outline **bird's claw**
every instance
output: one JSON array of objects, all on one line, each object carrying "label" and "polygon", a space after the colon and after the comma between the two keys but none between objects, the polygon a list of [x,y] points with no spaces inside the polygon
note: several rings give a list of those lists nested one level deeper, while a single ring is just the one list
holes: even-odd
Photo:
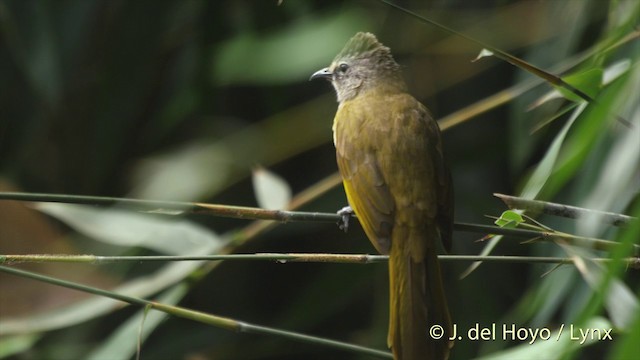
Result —
[{"label": "bird's claw", "polygon": [[348,231],[350,218],[354,213],[353,209],[349,206],[345,206],[336,213],[341,216],[341,220],[338,223],[339,228],[345,232],[345,233]]}]

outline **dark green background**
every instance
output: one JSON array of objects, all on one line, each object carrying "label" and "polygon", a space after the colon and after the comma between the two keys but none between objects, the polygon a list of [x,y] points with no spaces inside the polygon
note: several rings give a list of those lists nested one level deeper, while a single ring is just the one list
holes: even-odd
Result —
[{"label": "dark green background", "polygon": [[[215,1],[2,1],[0,10],[0,190],[170,199],[257,206],[251,183],[251,169],[258,164],[282,176],[296,193],[336,171],[330,126],[337,105],[330,84],[306,81],[311,73],[327,65],[348,38],[360,30],[373,31],[402,64],[411,92],[431,109],[437,120],[510,86],[534,77],[493,57],[471,62],[481,48],[422,23],[377,1]],[[336,339],[380,349],[386,349],[387,293],[386,265],[307,264],[236,261],[223,264],[193,285],[182,306],[254,323]],[[485,215],[499,215],[505,208],[491,193],[517,194],[525,178],[542,158],[567,116],[532,134],[531,130],[565,104],[560,99],[528,112],[526,107],[551,88],[543,84],[511,101],[444,132],[444,140],[455,183],[456,221],[490,224]],[[602,0],[528,1],[441,1],[399,1],[421,14],[548,69],[628,28],[612,24],[616,3]],[[573,272],[572,288],[559,291],[560,301],[540,288],[541,276],[552,265],[486,263],[464,280],[458,279],[469,263],[443,262],[452,319],[463,330],[475,324],[514,323],[520,326],[553,328],[572,319],[590,294],[582,279],[566,266],[556,272]],[[238,334],[171,317],[154,331],[142,348],[142,359],[338,359],[367,358],[315,345],[303,344],[264,335]],[[357,224],[345,235],[333,224],[293,223],[282,226],[236,249],[235,253],[290,252],[375,253]],[[32,348],[15,359],[83,358],[136,310],[127,308],[82,324],[48,332]],[[42,219],[60,239],[34,243],[19,215],[4,207],[1,252],[26,253],[60,252],[60,247],[72,253],[100,253],[100,248],[54,219]],[[606,138],[588,144],[589,159],[580,163],[581,171],[545,193],[544,199],[577,204],[594,190],[590,184],[614,139]],[[158,175],[149,169],[190,147],[216,146],[200,189],[182,188],[201,173],[172,174],[177,178],[152,189],[149,181]],[[101,279],[87,280],[97,286],[132,278],[153,269],[155,265],[131,264],[119,266],[55,265],[59,271],[98,272]],[[451,358],[465,359],[513,346],[519,343],[459,341]],[[522,245],[516,240],[504,240],[493,253],[515,255],[559,254],[551,244]],[[303,210],[332,212],[347,204],[341,188],[336,188],[306,206]],[[483,249],[482,234],[457,233],[454,237],[453,254],[477,254]],[[190,219],[221,233],[242,227],[249,222],[191,215]],[[582,64],[602,61],[604,66],[630,55],[637,71],[637,50],[630,45]],[[601,358],[611,350],[611,343],[600,343],[581,353],[580,358]],[[3,317],[38,310],[16,307],[5,298],[0,313]],[[573,221],[544,219],[546,224],[567,232],[575,231]],[[632,191],[606,210],[624,211],[636,195]],[[620,125],[609,119],[601,132],[620,132]],[[632,273],[630,288],[637,289],[638,273]],[[130,254],[147,253],[132,247]],[[5,285],[16,279],[1,277]]]}]

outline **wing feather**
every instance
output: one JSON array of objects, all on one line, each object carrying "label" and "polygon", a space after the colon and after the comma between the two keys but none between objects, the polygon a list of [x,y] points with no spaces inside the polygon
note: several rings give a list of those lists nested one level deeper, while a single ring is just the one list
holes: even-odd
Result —
[{"label": "wing feather", "polygon": [[340,117],[346,120],[334,123],[334,130],[336,134],[336,154],[338,167],[343,178],[344,187],[350,205],[355,212],[362,227],[376,249],[383,254],[388,254],[390,247],[391,230],[393,222],[394,201],[378,163],[375,152],[367,145],[374,141],[372,133],[361,133],[362,127],[367,118],[351,113],[348,107],[341,106],[336,118]]},{"label": "wing feather", "polygon": [[[341,104],[334,122],[335,140],[338,167],[342,176],[347,197],[366,233],[378,251],[387,254],[390,248],[391,228],[396,225],[414,228],[408,234],[425,234],[428,227],[431,231],[437,226],[446,249],[450,249],[451,237],[450,221],[452,214],[450,176],[442,155],[442,146],[438,127],[424,106],[408,94],[400,94],[393,97],[382,96],[362,97]],[[435,244],[412,238],[407,240],[417,261],[421,261],[420,256]]]}]

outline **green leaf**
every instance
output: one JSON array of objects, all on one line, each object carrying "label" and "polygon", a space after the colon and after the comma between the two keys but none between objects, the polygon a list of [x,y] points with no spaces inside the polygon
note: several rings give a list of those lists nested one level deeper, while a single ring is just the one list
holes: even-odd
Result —
[{"label": "green leaf", "polygon": [[16,354],[22,353],[28,350],[41,338],[41,334],[21,334],[19,335],[4,337],[0,340],[0,360]]},{"label": "green leaf", "polygon": [[[608,138],[615,133],[610,126],[616,114],[628,116],[636,111],[637,105],[637,86],[640,73],[636,66],[635,71],[622,72],[620,76],[608,86],[599,94],[597,106],[589,106],[567,137],[565,144],[558,158],[553,174],[545,188],[545,192],[555,193],[575,177],[577,172],[588,167],[596,166],[600,161],[589,161],[589,154],[598,156],[603,150],[597,148],[598,144],[603,145]],[[638,130],[635,128],[625,132],[636,138]],[[637,116],[629,117],[635,127],[638,123]],[[594,171],[592,168],[586,171]]]},{"label": "green leaf", "polygon": [[637,348],[638,344],[638,339],[640,339],[640,312],[637,312],[631,320],[633,321],[628,332],[623,334],[618,338],[616,342],[618,345],[612,349],[611,354],[608,358],[611,359],[631,359],[637,357],[638,352]]},{"label": "green leaf", "polygon": [[640,305],[637,298],[633,293],[623,282],[613,277],[605,290],[602,285],[605,272],[602,266],[585,258],[591,255],[582,249],[571,246],[563,245],[562,247],[574,260],[574,264],[584,279],[594,291],[605,291],[604,298],[605,306],[612,321],[616,328],[624,330],[629,328],[634,315],[640,310]]},{"label": "green leaf", "polygon": [[554,168],[563,143],[566,136],[573,123],[582,113],[588,104],[584,102],[575,109],[571,117],[564,126],[555,138],[546,154],[540,162],[531,176],[528,180],[524,188],[521,192],[520,196],[527,199],[534,199],[538,194],[546,183]]},{"label": "green leaf", "polygon": [[520,214],[516,212],[511,210],[507,210],[502,213],[500,217],[494,223],[498,226],[504,228],[516,228],[519,224],[524,222],[523,218]]},{"label": "green leaf", "polygon": [[[603,76],[604,70],[599,67],[561,77],[565,82],[593,98],[595,98],[602,86],[603,80]],[[572,101],[582,101],[585,100],[565,88],[556,85],[556,89],[566,98]]]}]

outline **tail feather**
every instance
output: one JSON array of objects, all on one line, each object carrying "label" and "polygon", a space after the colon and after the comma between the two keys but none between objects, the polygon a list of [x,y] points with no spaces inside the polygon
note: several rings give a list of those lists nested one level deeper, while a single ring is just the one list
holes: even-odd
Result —
[{"label": "tail feather", "polygon": [[[407,250],[407,239],[396,241],[395,235],[392,243],[389,262],[390,290],[390,320],[388,338],[388,345],[391,347],[396,360],[432,359],[436,360],[447,359],[453,343],[447,339],[451,331],[451,321],[444,292],[439,262],[436,254],[432,247],[427,247],[425,254],[417,257]],[[433,339],[430,335],[429,329],[435,325],[440,325],[444,331],[442,339]]]}]

